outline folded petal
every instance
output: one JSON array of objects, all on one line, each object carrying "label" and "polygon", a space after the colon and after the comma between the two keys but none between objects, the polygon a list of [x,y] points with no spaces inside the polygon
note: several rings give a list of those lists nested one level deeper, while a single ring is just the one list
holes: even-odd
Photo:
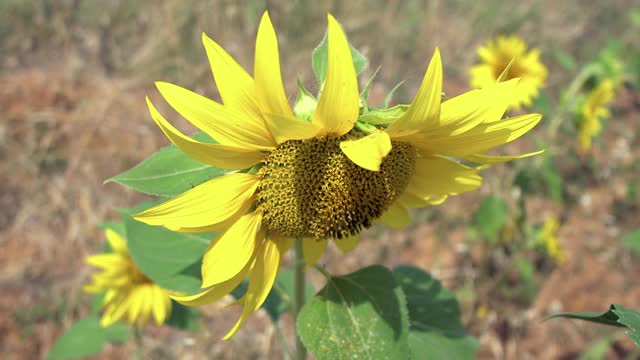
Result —
[{"label": "folded petal", "polygon": [[249,315],[257,311],[266,299],[273,286],[279,268],[281,257],[281,252],[276,242],[267,239],[262,246],[257,255],[254,266],[250,272],[248,289],[242,299],[242,303],[244,304],[243,311],[240,318],[232,329],[228,332],[224,338],[226,340],[233,336]]},{"label": "folded petal", "polygon": [[240,170],[251,166],[263,160],[265,155],[258,151],[244,148],[215,144],[201,143],[186,136],[179,131],[164,119],[147,97],[147,103],[152,117],[157,124],[169,139],[179,148],[189,156],[194,159],[213,166],[229,170]]},{"label": "folded petal", "polygon": [[345,238],[339,239],[334,239],[333,241],[336,246],[344,253],[350,252],[354,250],[356,248],[360,238],[360,234],[356,234]]},{"label": "folded petal", "polygon": [[287,99],[282,81],[278,49],[277,37],[267,12],[265,12],[262,17],[257,34],[255,55],[254,74],[256,97],[259,107],[263,113],[269,113],[285,117],[292,118],[293,114]]},{"label": "folded petal", "polygon": [[169,228],[191,228],[209,226],[221,223],[233,216],[251,200],[259,182],[259,177],[250,174],[240,173],[234,173],[215,178],[199,185],[169,200],[135,215],[136,220],[152,225],[162,225]]},{"label": "folded petal", "polygon": [[249,116],[228,106],[224,106],[212,100],[179,86],[164,82],[156,82],[156,86],[167,102],[180,114],[194,125],[209,135],[222,145],[232,146],[256,150],[271,150],[275,145],[268,129],[260,116]]},{"label": "folded petal", "polygon": [[221,97],[225,106],[236,109],[250,116],[259,116],[259,110],[255,96],[255,88],[254,81],[248,73],[221,47],[218,44],[203,33],[202,38],[216,84]]},{"label": "folded petal", "polygon": [[326,249],[328,243],[327,239],[320,240],[312,239],[302,239],[303,255],[307,267],[311,267],[315,265],[321,257]]},{"label": "folded petal", "polygon": [[349,159],[362,168],[373,171],[379,171],[381,163],[391,150],[392,146],[389,136],[386,132],[378,131],[362,138],[342,141],[340,145],[341,150]]},{"label": "folded petal", "polygon": [[436,48],[417,94],[409,107],[403,116],[394,122],[387,128],[387,132],[393,137],[408,135],[423,130],[437,127],[439,122],[442,91],[442,64],[439,50]]},{"label": "folded petal", "polygon": [[312,118],[313,122],[322,127],[327,134],[333,136],[340,136],[351,130],[359,114],[359,95],[357,77],[353,62],[349,43],[341,27],[332,15],[328,15],[328,61],[327,76],[315,111]]},{"label": "folded petal", "polygon": [[382,223],[389,227],[393,229],[401,229],[411,222],[411,216],[405,207],[401,205],[398,201],[392,203],[389,207],[383,214],[380,219]]},{"label": "folded petal", "polygon": [[232,278],[238,274],[245,266],[253,256],[258,244],[263,239],[258,239],[259,236],[264,236],[264,234],[260,229],[262,218],[262,213],[254,211],[254,212],[243,216],[234,224],[230,228],[213,239],[211,244],[204,254],[202,265],[202,286],[203,288],[219,284]]},{"label": "folded petal", "polygon": [[323,130],[317,124],[304,121],[300,119],[265,113],[264,116],[267,126],[270,130],[275,140],[278,145],[290,140],[304,140],[312,138],[319,134]]}]

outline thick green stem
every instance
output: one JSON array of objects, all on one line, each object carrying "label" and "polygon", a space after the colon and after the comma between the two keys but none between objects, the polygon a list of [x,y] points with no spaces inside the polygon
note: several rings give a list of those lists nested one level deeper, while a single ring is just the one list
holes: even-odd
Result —
[{"label": "thick green stem", "polygon": [[143,342],[142,335],[140,329],[137,325],[133,325],[131,328],[133,332],[134,339],[136,348],[135,350],[134,357],[135,360],[143,360],[144,358]]},{"label": "thick green stem", "polygon": [[[305,263],[302,251],[302,240],[297,240],[295,246],[295,258],[294,281],[294,288],[293,311],[294,322],[297,322],[299,313],[305,302]],[[307,351],[297,334],[297,324],[296,327],[295,358],[297,360],[305,360]]]}]

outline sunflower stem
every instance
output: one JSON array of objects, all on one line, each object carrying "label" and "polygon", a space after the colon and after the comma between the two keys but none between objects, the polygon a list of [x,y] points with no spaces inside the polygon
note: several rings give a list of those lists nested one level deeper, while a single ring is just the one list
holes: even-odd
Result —
[{"label": "sunflower stem", "polygon": [[143,343],[142,335],[140,329],[137,325],[133,325],[132,328],[135,345],[136,347],[134,355],[134,359],[137,360],[143,360],[144,358]]},{"label": "sunflower stem", "polygon": [[305,360],[307,351],[297,333],[297,321],[299,313],[305,302],[305,263],[302,251],[302,240],[298,239],[295,244],[295,258],[294,281],[293,315],[296,329],[295,354],[295,360]]}]

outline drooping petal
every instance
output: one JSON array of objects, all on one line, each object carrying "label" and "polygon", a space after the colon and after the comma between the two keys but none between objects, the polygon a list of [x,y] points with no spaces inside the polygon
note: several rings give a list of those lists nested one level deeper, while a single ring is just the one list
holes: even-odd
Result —
[{"label": "drooping petal", "polygon": [[379,171],[381,163],[391,150],[392,146],[389,135],[385,132],[380,131],[368,135],[362,138],[342,141],[340,145],[341,150],[349,159],[362,168],[373,171]]},{"label": "drooping petal", "polygon": [[226,340],[233,336],[248,316],[257,311],[266,299],[274,283],[279,268],[281,257],[281,251],[276,242],[267,239],[262,246],[257,255],[254,266],[250,272],[249,279],[249,285],[247,291],[243,297],[242,301],[244,305],[242,314],[236,324],[227,334],[223,339]]},{"label": "drooping petal", "polygon": [[182,295],[184,294],[170,294],[170,298],[186,306],[200,306],[217,301],[230,293],[242,282],[255,262],[255,257],[250,259],[242,270],[232,278],[202,291],[196,294]]},{"label": "drooping petal", "polygon": [[290,117],[286,117],[273,114],[263,114],[268,128],[269,128],[275,140],[278,145],[290,140],[304,140],[312,138],[319,134],[323,130],[317,124]]},{"label": "drooping petal", "polygon": [[313,266],[317,263],[324,253],[328,244],[328,240],[326,239],[319,240],[313,239],[302,239],[303,255],[306,265],[308,268]]},{"label": "drooping petal", "polygon": [[439,50],[436,48],[417,94],[405,114],[399,119],[394,122],[387,128],[387,132],[393,137],[397,137],[414,133],[419,131],[436,127],[439,122],[442,91],[442,64]]},{"label": "drooping petal", "polygon": [[118,254],[108,253],[104,253],[102,254],[90,255],[85,258],[85,262],[90,265],[106,270],[116,270],[127,266],[127,261],[123,257]]},{"label": "drooping petal", "polygon": [[175,145],[192,158],[207,164],[217,167],[229,170],[240,170],[251,166],[263,160],[265,155],[258,151],[249,149],[223,145],[202,143],[187,137],[166,121],[153,105],[147,97],[147,103],[152,117],[157,124],[165,134]]},{"label": "drooping petal", "polygon": [[318,104],[312,118],[313,122],[322,127],[327,134],[333,136],[340,136],[351,130],[359,114],[359,94],[357,77],[348,41],[341,27],[332,15],[328,15],[328,64],[326,80],[319,99]]},{"label": "drooping petal", "polygon": [[405,191],[416,196],[421,199],[427,200],[433,197],[440,197],[444,195],[457,194],[473,190],[479,187],[482,183],[482,179],[477,173],[476,169],[467,167],[456,162],[447,159],[435,157],[419,157],[416,161],[414,172]]},{"label": "drooping petal", "polygon": [[134,324],[138,318],[143,306],[144,300],[144,286],[140,286],[132,289],[130,294],[131,300],[130,305],[128,309],[128,321],[130,324]]},{"label": "drooping petal", "polygon": [[168,103],[180,114],[198,128],[205,132],[222,145],[231,146],[255,150],[270,150],[276,145],[264,122],[260,116],[250,116],[229,106],[224,106],[212,100],[179,86],[164,82],[156,82],[156,87]]},{"label": "drooping petal", "polygon": [[257,101],[260,108],[263,113],[269,113],[288,118],[292,118],[293,114],[287,99],[282,81],[278,49],[277,37],[267,12],[265,12],[262,17],[259,27],[256,42],[254,73],[256,96]]},{"label": "drooping petal", "polygon": [[152,225],[162,225],[169,228],[191,228],[209,226],[222,223],[237,213],[251,200],[259,183],[259,177],[254,175],[242,173],[233,173],[224,175],[205,182],[183,193],[172,199],[144,211],[133,216],[137,220]]},{"label": "drooping petal", "polygon": [[396,201],[390,205],[388,209],[384,212],[380,219],[385,225],[393,229],[401,229],[411,222],[411,216],[405,207],[403,207],[400,203]]},{"label": "drooping petal", "polygon": [[112,250],[116,253],[124,255],[127,255],[128,253],[126,242],[118,233],[108,227],[105,232],[106,238]]},{"label": "drooping petal", "polygon": [[360,238],[360,234],[356,234],[345,238],[339,239],[334,239],[333,241],[336,246],[344,253],[346,253],[354,250],[357,246]]},{"label": "drooping petal", "polygon": [[253,256],[258,244],[258,238],[261,234],[260,227],[262,219],[262,213],[255,211],[242,217],[226,231],[216,237],[206,251],[203,258],[202,265],[202,287],[204,288],[219,284],[232,278],[238,274],[245,266]]},{"label": "drooping petal", "polygon": [[203,33],[202,39],[211,67],[214,79],[223,102],[227,106],[242,112],[250,116],[259,116],[259,111],[255,95],[255,88],[254,81],[248,73],[218,44]]}]

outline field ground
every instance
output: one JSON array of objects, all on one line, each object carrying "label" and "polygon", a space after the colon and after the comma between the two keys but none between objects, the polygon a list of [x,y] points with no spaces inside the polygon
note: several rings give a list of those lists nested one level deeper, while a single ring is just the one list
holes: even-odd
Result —
[{"label": "field ground", "polygon": [[[95,224],[117,218],[116,208],[130,206],[146,197],[104,180],[132,166],[168,143],[147,114],[144,95],[160,100],[152,81],[164,79],[215,97],[216,93],[199,39],[204,30],[251,69],[255,28],[264,4],[260,1],[159,1],[113,1],[102,10],[96,1],[74,0],[55,3],[6,1],[0,8],[0,68],[0,346],[4,359],[42,359],[63,330],[88,311],[89,298],[80,291],[92,272],[82,259],[101,248],[104,239]],[[479,359],[575,359],[596,340],[615,334],[605,357],[614,360],[637,355],[630,340],[608,328],[565,320],[541,321],[548,314],[561,311],[604,311],[613,302],[640,310],[640,258],[619,245],[621,237],[640,226],[640,204],[629,197],[627,189],[639,180],[640,166],[640,91],[627,87],[619,91],[601,140],[594,147],[593,159],[583,165],[569,155],[575,147],[574,137],[559,134],[550,145],[565,185],[565,200],[561,205],[541,191],[527,197],[528,223],[539,224],[552,214],[562,220],[558,235],[566,252],[566,262],[546,267],[536,277],[537,291],[528,302],[495,295],[500,289],[496,280],[479,273],[490,257],[499,264],[500,253],[472,240],[468,227],[482,197],[496,192],[514,201],[516,195],[503,179],[513,177],[513,166],[499,166],[486,171],[482,190],[452,198],[439,207],[415,212],[413,224],[401,232],[376,226],[366,232],[357,251],[344,255],[333,249],[321,260],[332,273],[345,273],[376,262],[391,266],[409,262],[425,269],[458,293],[467,329],[480,340]],[[371,95],[376,103],[400,80],[407,80],[397,97],[404,102],[411,100],[435,45],[440,46],[445,66],[445,92],[450,96],[467,90],[467,67],[475,61],[475,47],[497,33],[515,31],[543,51],[543,60],[550,69],[548,92],[553,99],[573,76],[559,66],[552,55],[557,48],[569,53],[579,62],[587,61],[611,38],[624,40],[630,37],[623,19],[631,2],[619,0],[586,7],[579,1],[527,1],[507,5],[494,1],[480,3],[461,1],[328,2],[324,4],[268,2],[282,48],[283,74],[289,95],[294,94],[296,74],[311,87],[310,51],[324,33],[324,14],[330,10],[342,23],[352,42],[370,58],[365,78],[380,64],[383,68]],[[143,339],[150,359],[248,358],[275,359],[281,355],[275,334],[265,313],[257,312],[231,341],[219,341],[239,314],[216,304],[205,307],[199,335],[163,328],[150,328]],[[535,150],[534,138],[546,137],[544,119],[532,136],[504,147],[509,154]],[[120,358],[132,353],[133,344],[108,347],[98,358]],[[291,318],[285,318],[285,336],[291,332]],[[322,278],[311,272],[313,284],[320,287]],[[181,122],[183,131],[194,130]]]}]

